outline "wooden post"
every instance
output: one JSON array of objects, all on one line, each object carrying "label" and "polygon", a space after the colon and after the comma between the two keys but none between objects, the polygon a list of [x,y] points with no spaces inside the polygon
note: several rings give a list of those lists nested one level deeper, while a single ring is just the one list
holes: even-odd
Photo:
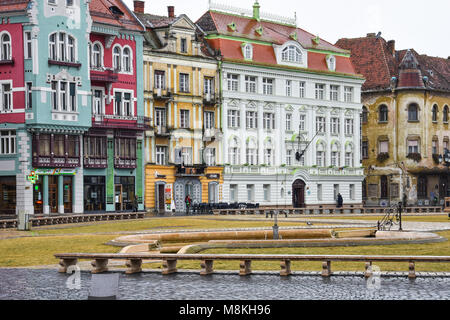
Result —
[{"label": "wooden post", "polygon": [[289,260],[283,260],[280,265],[281,267],[280,277],[281,276],[288,276],[292,274],[291,269],[291,261]]},{"label": "wooden post", "polygon": [[331,275],[331,261],[324,261],[322,265],[322,277],[330,277]]},{"label": "wooden post", "polygon": [[201,275],[206,276],[204,275],[209,275],[213,273],[213,266],[214,260],[204,260],[203,262],[202,260],[201,266],[202,270],[200,274]]},{"label": "wooden post", "polygon": [[250,275],[252,271],[251,270],[251,260],[245,260],[240,262],[240,273],[238,273],[242,276]]},{"label": "wooden post", "polygon": [[176,264],[177,266],[177,261],[176,259],[170,260],[166,259],[168,260],[163,260],[163,269],[162,273],[163,275],[167,275],[172,274],[177,272]]},{"label": "wooden post", "polygon": [[373,273],[372,268],[372,262],[366,262],[365,267],[365,277],[366,279],[371,277]]},{"label": "wooden post", "polygon": [[76,265],[78,261],[78,259],[76,258],[62,258],[59,263],[60,267],[58,271],[58,272],[62,273],[66,273],[68,268],[73,265]]},{"label": "wooden post", "polygon": [[410,260],[409,267],[409,276],[408,274],[409,279],[415,279],[416,277],[415,266],[415,262],[411,262]]},{"label": "wooden post", "polygon": [[108,266],[108,259],[102,259],[98,258],[100,259],[94,259],[91,264],[94,268],[91,272],[94,274],[106,272],[108,271],[107,264]]},{"label": "wooden post", "polygon": [[126,270],[126,274],[133,274],[142,272],[142,259],[128,259],[126,262],[126,266],[129,268]]}]

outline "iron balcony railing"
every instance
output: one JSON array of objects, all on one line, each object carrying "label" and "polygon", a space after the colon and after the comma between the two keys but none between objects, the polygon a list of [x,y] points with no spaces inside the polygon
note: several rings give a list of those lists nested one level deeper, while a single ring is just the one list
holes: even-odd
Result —
[{"label": "iron balcony railing", "polygon": [[116,128],[120,129],[141,130],[145,131],[151,129],[151,119],[147,117],[137,116],[129,116],[107,115],[94,115],[92,122],[92,127],[97,128]]}]

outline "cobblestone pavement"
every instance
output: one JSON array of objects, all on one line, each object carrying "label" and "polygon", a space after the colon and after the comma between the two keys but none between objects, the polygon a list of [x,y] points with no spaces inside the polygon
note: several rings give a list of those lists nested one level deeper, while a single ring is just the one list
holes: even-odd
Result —
[{"label": "cobblestone pavement", "polygon": [[[163,276],[159,273],[150,272],[129,276],[119,274],[119,300],[279,300],[450,300],[450,277],[441,277],[431,276],[410,280],[403,274],[395,276],[381,277],[377,281],[365,280],[362,275],[336,276],[325,279],[319,276],[304,273],[286,278],[281,278],[274,274],[257,274],[247,277],[241,277],[235,273],[215,274],[211,276],[205,277],[192,273],[180,273],[168,276]],[[54,270],[0,269],[0,299],[15,300],[23,299],[32,300],[87,300],[92,277],[90,273],[84,272],[79,273],[80,287],[67,285],[78,275],[59,274]]]}]

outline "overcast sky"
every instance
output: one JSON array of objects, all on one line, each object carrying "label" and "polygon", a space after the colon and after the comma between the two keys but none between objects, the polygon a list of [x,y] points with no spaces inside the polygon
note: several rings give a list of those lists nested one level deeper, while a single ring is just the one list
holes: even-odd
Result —
[{"label": "overcast sky", "polygon": [[[297,12],[297,19],[299,27],[334,44],[340,38],[351,38],[364,36],[368,33],[382,32],[382,37],[388,40],[396,40],[396,49],[403,49],[413,48],[421,54],[447,58],[450,54],[450,28],[448,22],[448,15],[450,11],[450,0],[343,0],[339,1],[333,0],[259,0],[261,11],[291,17]],[[175,5],[175,15],[186,14],[195,22],[208,8],[208,0],[146,0],[145,12],[161,15],[167,15],[167,6]],[[234,6],[251,9],[255,0],[213,0]],[[129,7],[133,9],[133,0],[124,0]]]}]

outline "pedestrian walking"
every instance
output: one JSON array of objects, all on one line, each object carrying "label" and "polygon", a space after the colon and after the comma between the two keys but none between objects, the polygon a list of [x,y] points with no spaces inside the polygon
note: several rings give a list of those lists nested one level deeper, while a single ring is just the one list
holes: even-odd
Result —
[{"label": "pedestrian walking", "polygon": [[138,212],[138,200],[137,196],[135,196],[133,202],[133,212]]},{"label": "pedestrian walking", "polygon": [[337,206],[338,208],[342,208],[343,204],[343,198],[341,194],[339,192],[337,199]]},{"label": "pedestrian walking", "polygon": [[186,209],[186,215],[189,215],[191,204],[192,201],[189,195],[187,195],[185,199]]}]

